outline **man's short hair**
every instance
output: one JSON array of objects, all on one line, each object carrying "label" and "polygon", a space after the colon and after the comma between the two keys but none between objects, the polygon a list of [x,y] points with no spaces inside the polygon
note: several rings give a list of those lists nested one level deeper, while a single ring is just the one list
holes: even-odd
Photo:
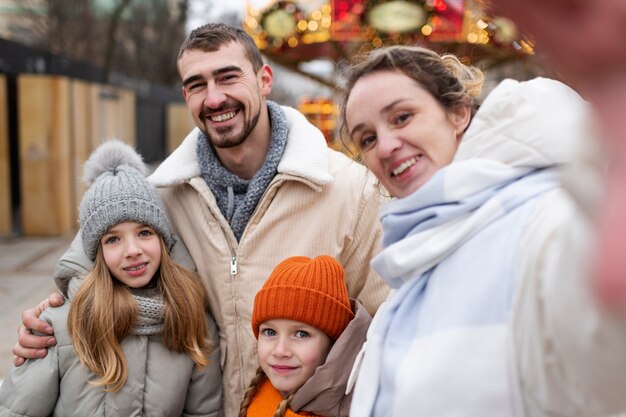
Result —
[{"label": "man's short hair", "polygon": [[245,52],[252,65],[255,72],[258,72],[264,64],[262,56],[257,46],[251,36],[246,33],[243,29],[221,23],[209,23],[195,29],[189,34],[180,47],[178,54],[178,61],[186,50],[198,49],[207,52],[215,52],[224,46],[232,42],[237,42],[244,47]]}]

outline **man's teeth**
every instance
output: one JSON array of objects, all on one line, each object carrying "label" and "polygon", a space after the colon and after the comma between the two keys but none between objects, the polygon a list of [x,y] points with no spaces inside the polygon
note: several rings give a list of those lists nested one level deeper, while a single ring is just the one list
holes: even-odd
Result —
[{"label": "man's teeth", "polygon": [[217,122],[222,122],[231,119],[235,116],[236,112],[234,111],[233,111],[219,115],[213,116],[210,117],[212,121]]},{"label": "man's teeth", "polygon": [[392,171],[392,176],[396,176],[402,174],[405,170],[414,165],[417,161],[418,157],[415,157],[411,159],[404,162],[399,166]]}]

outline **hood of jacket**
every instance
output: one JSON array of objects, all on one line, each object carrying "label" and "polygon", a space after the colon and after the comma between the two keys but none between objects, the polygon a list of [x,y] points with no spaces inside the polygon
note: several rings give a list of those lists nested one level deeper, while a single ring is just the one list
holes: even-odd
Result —
[{"label": "hood of jacket", "polygon": [[351,300],[352,308],[355,316],[333,345],[324,364],[316,369],[315,373],[297,392],[290,404],[290,408],[296,412],[305,411],[328,417],[348,417],[352,393],[346,395],[347,382],[354,362],[366,338],[367,331],[372,319],[370,315],[358,301]]},{"label": "hood of jacket", "polygon": [[587,129],[591,115],[589,104],[580,97],[577,92],[561,82],[545,78],[536,78],[528,81],[503,80],[486,98],[475,115],[458,148],[453,163],[469,159],[486,159],[499,162],[512,167],[538,168],[572,161],[575,152],[589,133]]},{"label": "hood of jacket", "polygon": [[562,165],[573,160],[586,135],[591,115],[588,104],[574,91],[558,81],[539,78],[525,82],[505,80],[487,97],[472,121],[462,140],[453,162],[436,173],[426,184],[409,196],[389,202],[380,213],[383,227],[383,249],[372,261],[373,268],[394,288],[435,266],[486,226],[527,201],[559,185]]},{"label": "hood of jacket", "polygon": [[[324,135],[299,112],[291,107],[280,106],[285,113],[289,132],[286,147],[277,169],[279,174],[286,174],[301,177],[317,185],[322,185],[332,182],[333,178],[329,170],[329,152]],[[197,157],[196,146],[198,138],[202,136],[202,132],[196,127],[188,134],[179,147],[175,149],[169,157],[164,160],[147,179],[157,187],[165,187],[179,184],[201,175],[200,168]]]}]

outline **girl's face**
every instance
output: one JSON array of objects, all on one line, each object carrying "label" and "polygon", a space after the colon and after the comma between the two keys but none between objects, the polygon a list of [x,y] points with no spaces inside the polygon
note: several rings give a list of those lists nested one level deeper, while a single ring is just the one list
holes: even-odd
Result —
[{"label": "girl's face", "polygon": [[105,262],[112,275],[121,282],[131,288],[140,288],[148,284],[160,266],[161,258],[161,248],[159,236],[151,227],[135,222],[124,222],[114,226],[103,235],[100,241]]},{"label": "girl's face", "polygon": [[394,196],[405,197],[411,194],[424,184],[440,169],[452,161],[463,133],[470,120],[470,109],[466,106],[453,111],[446,111],[440,103],[416,81],[398,71],[379,71],[365,75],[356,82],[346,103],[346,124],[352,141],[362,153],[364,162],[376,176],[384,187]]},{"label": "girl's face", "polygon": [[332,345],[332,341],[325,333],[314,327],[301,322],[284,319],[273,319],[260,324],[257,351],[260,365],[272,384],[284,397],[297,390],[314,374],[317,367],[323,364]]}]

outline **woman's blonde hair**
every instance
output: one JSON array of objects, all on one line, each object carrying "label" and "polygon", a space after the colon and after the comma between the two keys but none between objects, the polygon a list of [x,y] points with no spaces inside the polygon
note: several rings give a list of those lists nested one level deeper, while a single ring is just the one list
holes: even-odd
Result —
[{"label": "woman's blonde hair", "polygon": [[448,111],[464,106],[470,106],[473,115],[477,108],[477,100],[481,93],[484,80],[484,76],[481,70],[475,67],[463,64],[456,56],[449,54],[440,55],[433,51],[422,47],[397,45],[377,49],[356,57],[353,65],[347,68],[344,74],[346,84],[340,98],[340,115],[338,127],[339,137],[347,149],[352,149],[346,123],[346,103],[355,84],[362,77],[375,72],[384,71],[397,71],[416,81],[427,91]]},{"label": "woman's blonde hair", "polygon": [[[138,308],[130,289],[112,276],[105,262],[101,244],[99,244],[93,269],[80,287],[71,304],[68,319],[68,329],[77,355],[82,364],[101,377],[93,383],[98,386],[106,386],[105,390],[109,392],[118,392],[127,380],[128,365],[120,343],[130,333],[138,319]],[[157,291],[162,297],[164,304],[164,322],[163,341],[165,346],[172,351],[188,354],[200,368],[208,364],[207,356],[211,349],[207,341],[206,304],[206,294],[197,274],[179,265],[173,261],[160,235],[161,263],[159,269],[153,278]]]},{"label": "woman's blonde hair", "polygon": [[[246,417],[248,409],[255,395],[258,391],[263,381],[267,378],[265,373],[261,367],[259,367],[245,392],[240,408],[239,417]],[[276,410],[273,415],[273,417],[284,417],[285,414],[296,392],[292,392],[280,402]]]}]

